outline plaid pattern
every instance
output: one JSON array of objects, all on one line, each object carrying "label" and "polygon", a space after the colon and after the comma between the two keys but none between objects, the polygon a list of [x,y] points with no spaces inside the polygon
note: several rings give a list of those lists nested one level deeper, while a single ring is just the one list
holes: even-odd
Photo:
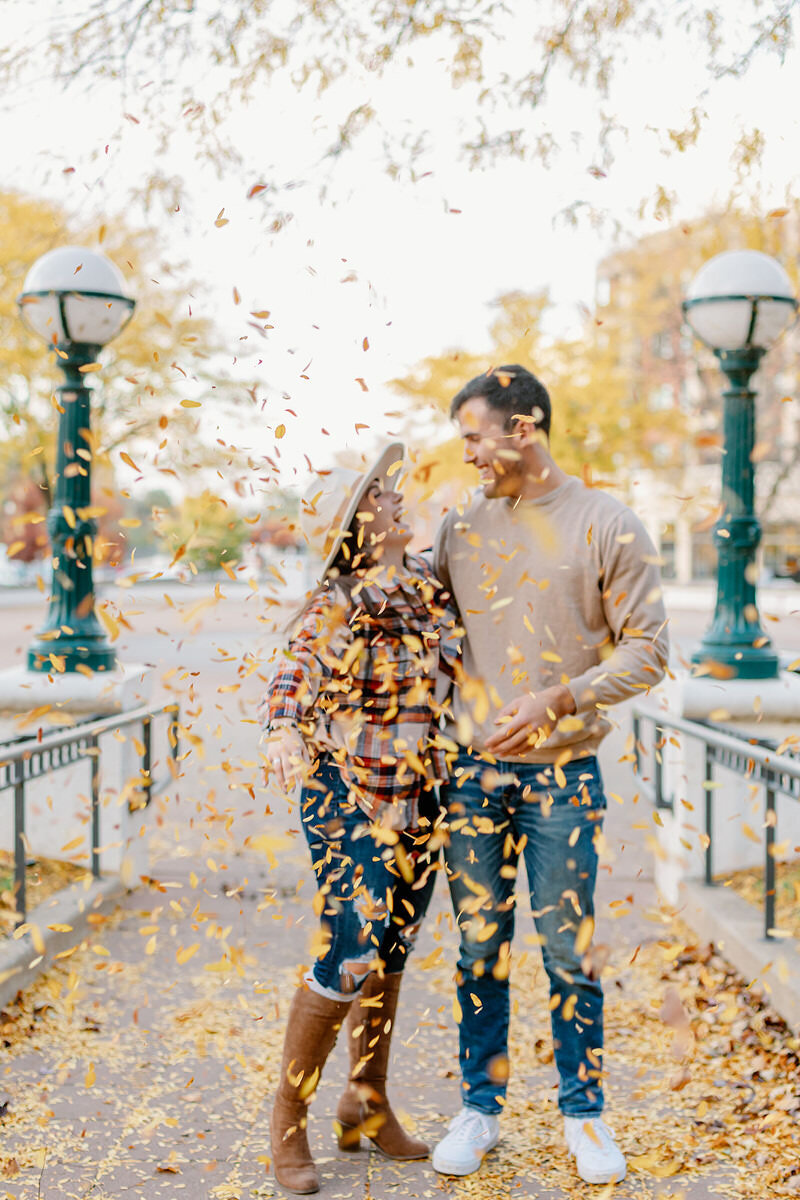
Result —
[{"label": "plaid pattern", "polygon": [[367,575],[348,591],[340,584],[326,582],[314,595],[290,641],[284,659],[270,679],[259,713],[267,731],[287,722],[301,729],[313,757],[330,752],[359,806],[372,818],[395,829],[416,827],[421,790],[446,777],[445,747],[452,749],[438,730],[438,721],[459,653],[459,618],[449,596],[421,556],[405,556],[410,577],[384,588]]}]

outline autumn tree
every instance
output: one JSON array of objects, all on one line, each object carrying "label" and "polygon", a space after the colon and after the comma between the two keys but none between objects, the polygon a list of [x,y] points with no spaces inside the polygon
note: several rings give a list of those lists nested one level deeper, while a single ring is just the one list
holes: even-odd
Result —
[{"label": "autumn tree", "polygon": [[495,302],[498,314],[490,329],[491,347],[485,355],[456,351],[424,359],[408,376],[393,381],[393,389],[410,403],[412,413],[405,432],[410,444],[417,448],[415,472],[416,487],[429,494],[446,482],[461,480],[466,485],[474,484],[474,471],[462,462],[462,447],[445,415],[453,397],[468,380],[495,365],[517,363],[527,366],[545,382],[554,404],[551,442],[555,458],[567,471],[595,480],[633,466],[652,464],[657,447],[680,438],[681,422],[673,415],[655,425],[622,366],[620,348],[595,318],[588,318],[582,335],[557,338],[546,334],[542,325],[548,304],[547,294],[509,293]]},{"label": "autumn tree", "polygon": [[[615,111],[614,83],[625,64],[665,38],[679,36],[706,68],[696,100],[686,112],[676,108],[676,126],[663,130],[664,152],[682,152],[696,143],[706,121],[705,93],[719,80],[745,77],[752,64],[769,56],[780,62],[793,42],[796,4],[785,0],[711,0],[703,6],[686,2],[567,0],[511,5],[504,0],[426,0],[304,0],[283,6],[266,0],[123,0],[111,6],[101,0],[84,0],[82,4],[32,10],[27,23],[19,19],[0,54],[0,83],[7,94],[46,76],[74,90],[102,86],[121,106],[125,119],[156,131],[159,158],[144,186],[173,206],[182,191],[173,163],[176,144],[188,145],[220,170],[251,171],[232,113],[274,99],[283,85],[314,102],[324,97],[309,142],[309,163],[333,163],[370,138],[391,173],[412,170],[424,155],[441,108],[447,109],[453,138],[463,158],[482,167],[505,155],[551,163],[570,136],[560,137],[552,115],[568,106],[581,114],[574,132],[595,172],[607,172],[634,116]],[[280,222],[280,206],[298,179],[286,175],[282,162],[266,160],[260,183],[250,179],[262,202]],[[393,100],[397,90],[438,97],[419,121],[397,121]],[[758,131],[731,131],[742,161],[757,151],[765,136]]]},{"label": "autumn tree", "polygon": [[222,564],[233,566],[241,556],[241,551],[251,535],[248,526],[238,511],[224,498],[206,489],[202,493],[186,496],[174,510],[156,510],[156,531],[163,547],[173,563],[186,566],[194,572],[218,570]]},{"label": "autumn tree", "polygon": [[[247,394],[242,386],[235,387],[218,368],[223,344],[211,320],[202,314],[187,285],[178,283],[178,268],[159,261],[157,236],[150,230],[129,228],[124,221],[85,225],[55,204],[8,192],[0,194],[0,433],[0,494],[9,520],[19,525],[26,512],[42,515],[50,505],[57,419],[52,397],[60,376],[52,354],[21,323],[16,302],[29,267],[42,253],[69,242],[101,249],[120,267],[138,304],[133,318],[122,334],[103,351],[92,407],[93,480],[98,506],[108,508],[118,487],[124,497],[135,492],[138,468],[144,465],[173,479],[216,460],[215,450],[201,439],[198,412],[213,390],[215,406]],[[26,555],[37,542],[26,534],[24,538]]]},{"label": "autumn tree", "polygon": [[[718,461],[722,445],[721,412],[722,376],[712,352],[695,342],[683,322],[681,304],[690,280],[706,260],[728,249],[754,249],[776,257],[786,268],[796,289],[800,286],[797,255],[800,250],[800,205],[795,204],[768,212],[744,211],[733,205],[629,243],[606,257],[599,269],[597,317],[611,345],[615,345],[630,394],[639,398],[639,409],[659,432],[665,419],[678,414],[683,418],[682,435],[668,458],[662,454],[658,462],[662,471],[671,465],[690,470],[697,463]],[[760,514],[766,520],[774,501],[800,464],[800,422],[796,415],[798,381],[798,334],[795,328],[766,355],[755,379],[758,435],[757,460],[770,464],[771,483]]]}]

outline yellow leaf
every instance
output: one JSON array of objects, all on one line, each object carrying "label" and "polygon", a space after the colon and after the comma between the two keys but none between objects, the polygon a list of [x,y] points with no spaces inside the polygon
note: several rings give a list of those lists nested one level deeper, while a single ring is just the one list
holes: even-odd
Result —
[{"label": "yellow leaf", "polygon": [[276,427],[275,432],[275,436],[277,440],[283,438],[286,432],[286,428],[285,424],[281,423]]},{"label": "yellow leaf", "polygon": [[96,609],[96,614],[101,623],[105,628],[112,643],[118,638],[120,631],[118,623],[111,615],[106,608],[101,606]]},{"label": "yellow leaf", "polygon": [[90,1087],[94,1085],[96,1077],[94,1063],[90,1062],[84,1078],[84,1084],[86,1087]]},{"label": "yellow leaf", "polygon": [[575,940],[574,948],[576,955],[583,955],[590,945],[594,930],[594,922],[593,918],[589,916],[585,916],[581,920]]},{"label": "yellow leaf", "polygon": [[180,405],[185,408],[196,408],[202,406],[202,402],[189,399],[184,399],[180,401]]},{"label": "yellow leaf", "polygon": [[139,472],[139,468],[128,453],[124,451],[120,451],[120,459],[127,465],[131,467],[135,471]]},{"label": "yellow leaf", "polygon": [[183,965],[190,960],[199,948],[200,943],[194,943],[187,947],[180,947],[176,953],[176,959],[179,965]]},{"label": "yellow leaf", "polygon": [[77,837],[72,839],[61,847],[61,852],[68,852],[83,844],[84,838],[82,834]]}]

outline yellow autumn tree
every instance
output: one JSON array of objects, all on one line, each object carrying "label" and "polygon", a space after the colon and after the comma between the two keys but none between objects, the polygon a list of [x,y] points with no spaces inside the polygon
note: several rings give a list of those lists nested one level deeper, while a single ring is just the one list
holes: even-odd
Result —
[{"label": "yellow autumn tree", "polygon": [[410,445],[416,448],[415,487],[422,494],[431,494],[445,483],[474,485],[474,471],[463,463],[461,446],[446,418],[451,400],[465,382],[494,365],[518,362],[533,371],[547,386],[553,406],[551,445],[556,459],[567,471],[595,479],[653,462],[654,449],[680,433],[680,422],[676,414],[660,422],[657,428],[623,368],[619,347],[597,319],[588,319],[582,335],[563,339],[546,335],[542,327],[549,300],[545,293],[529,294],[514,292],[500,297],[496,303],[498,314],[490,329],[491,349],[485,356],[459,351],[426,358],[406,376],[392,382],[393,389],[408,402],[412,411],[405,432]]},{"label": "yellow autumn tree", "polygon": [[[626,244],[605,258],[599,268],[597,319],[617,350],[629,392],[641,398],[640,409],[661,436],[664,421],[677,412],[683,419],[673,453],[658,460],[662,471],[671,465],[690,470],[696,463],[717,462],[722,446],[721,408],[722,376],[712,353],[695,342],[683,323],[681,304],[689,282],[704,262],[720,252],[736,249],[753,249],[776,257],[799,288],[800,203],[768,211],[745,211],[733,205]],[[756,460],[770,462],[770,486],[760,511],[765,519],[775,498],[797,469],[800,458],[800,425],[786,406],[796,395],[799,380],[798,353],[800,342],[796,328],[769,351],[755,378],[758,447]]]},{"label": "yellow autumn tree", "polygon": [[[146,229],[133,229],[119,220],[103,225],[82,223],[54,204],[12,192],[0,193],[0,481],[0,501],[15,508],[9,519],[23,520],[14,497],[24,497],[27,505],[38,495],[42,513],[49,506],[57,421],[52,392],[62,380],[51,352],[22,325],[16,302],[30,265],[46,251],[69,243],[98,248],[119,266],[137,303],[133,319],[121,335],[102,351],[102,370],[93,376],[92,427],[96,485],[109,492],[133,483],[137,475],[120,455],[135,453],[138,466],[144,454],[150,466],[174,478],[214,460],[213,450],[200,439],[198,411],[213,388],[215,406],[244,393],[223,378],[217,366],[223,348],[222,337],[177,280],[176,269],[158,259],[156,233]],[[34,490],[23,486],[26,479],[33,481]]]}]

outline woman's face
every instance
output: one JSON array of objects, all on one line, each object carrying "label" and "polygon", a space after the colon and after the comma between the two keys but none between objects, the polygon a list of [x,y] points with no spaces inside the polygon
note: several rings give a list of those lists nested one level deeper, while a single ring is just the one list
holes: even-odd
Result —
[{"label": "woman's face", "polygon": [[364,547],[370,548],[390,542],[407,544],[412,535],[410,529],[405,520],[403,497],[401,493],[386,488],[377,480],[370,485],[360,506],[359,516],[364,527]]}]

